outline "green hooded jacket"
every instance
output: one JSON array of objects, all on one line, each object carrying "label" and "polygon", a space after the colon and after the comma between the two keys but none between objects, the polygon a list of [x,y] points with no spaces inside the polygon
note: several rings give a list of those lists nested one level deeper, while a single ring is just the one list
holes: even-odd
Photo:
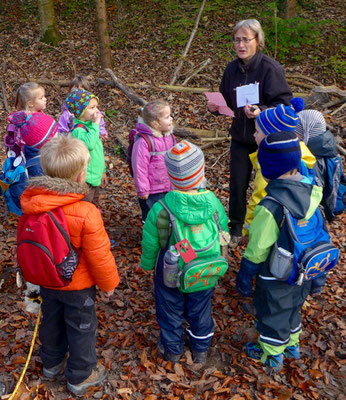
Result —
[{"label": "green hooded jacket", "polygon": [[90,185],[94,187],[100,186],[101,184],[102,177],[106,170],[105,162],[104,158],[103,145],[99,135],[100,129],[100,125],[96,123],[89,121],[84,122],[76,119],[74,121],[75,126],[79,124],[84,125],[87,129],[82,128],[84,127],[76,127],[71,133],[72,136],[79,139],[84,142],[87,146],[90,154],[90,161],[87,169],[87,173],[86,182]]},{"label": "green hooded jacket", "polygon": [[[228,218],[222,204],[210,190],[200,189],[197,193],[193,193],[174,190],[168,193],[163,200],[175,216],[177,218],[185,224],[191,225],[190,229],[199,229],[199,225],[206,222],[212,218],[215,211],[217,211],[220,225],[222,229],[228,232]],[[156,202],[150,211],[144,225],[142,245],[142,255],[140,265],[144,270],[151,270],[155,267],[158,254],[161,248],[164,248],[168,238],[168,231],[169,219],[167,219],[167,213],[159,202]],[[202,243],[198,243],[200,247],[204,247],[211,241],[208,237]],[[170,241],[173,245],[174,238],[172,233]],[[163,231],[159,236],[159,230]]]}]

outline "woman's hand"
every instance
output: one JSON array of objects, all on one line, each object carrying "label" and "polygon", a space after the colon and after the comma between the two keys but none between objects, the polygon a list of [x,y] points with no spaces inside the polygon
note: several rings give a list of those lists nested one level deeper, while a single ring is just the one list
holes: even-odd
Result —
[{"label": "woman's hand", "polygon": [[208,102],[207,105],[208,108],[210,112],[214,112],[218,111],[218,105],[216,105],[216,104],[212,102]]},{"label": "woman's hand", "polygon": [[254,105],[248,104],[244,107],[244,111],[248,119],[249,118],[255,118],[259,115],[261,111],[258,106]]},{"label": "woman's hand", "polygon": [[105,172],[102,176],[101,183],[101,187],[104,188],[107,186],[108,180],[106,173]]}]

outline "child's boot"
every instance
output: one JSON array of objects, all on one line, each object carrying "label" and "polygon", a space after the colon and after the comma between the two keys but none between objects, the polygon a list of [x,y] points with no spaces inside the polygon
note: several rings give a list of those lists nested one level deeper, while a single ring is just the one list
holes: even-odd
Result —
[{"label": "child's boot", "polygon": [[98,363],[96,367],[93,370],[89,377],[82,382],[78,384],[72,384],[68,382],[67,383],[67,387],[69,391],[78,396],[83,395],[84,395],[89,387],[95,386],[99,386],[100,383],[105,379],[107,375],[107,371],[105,367],[102,365]]},{"label": "child's boot", "polygon": [[179,362],[181,355],[182,354],[176,354],[169,352],[166,351],[162,343],[160,341],[157,346],[158,351],[163,359],[166,361],[170,361],[174,364]]},{"label": "child's boot", "polygon": [[[272,371],[278,372],[282,369],[283,365],[283,353],[281,353],[277,355],[268,355],[265,359],[264,364],[269,367]],[[246,352],[248,356],[256,360],[261,360],[264,356],[264,352],[262,348],[259,344],[260,343],[250,342],[246,344]]]},{"label": "child's boot", "polygon": [[290,358],[299,359],[300,353],[300,346],[298,345],[294,346],[287,346],[284,352],[284,356],[287,358]]},{"label": "child's boot", "polygon": [[43,369],[42,371],[44,376],[48,378],[53,379],[60,375],[64,370],[65,369],[68,356],[68,353],[67,353],[63,360],[60,363],[53,367],[49,368],[43,367]]},{"label": "child's boot", "polygon": [[207,355],[208,351],[200,352],[195,350],[191,350],[192,354],[192,359],[194,363],[199,363],[203,365],[205,365],[207,360]]}]

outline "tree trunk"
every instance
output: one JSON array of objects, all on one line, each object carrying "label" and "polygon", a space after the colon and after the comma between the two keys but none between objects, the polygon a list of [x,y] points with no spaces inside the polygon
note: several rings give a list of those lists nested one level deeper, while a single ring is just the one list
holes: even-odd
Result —
[{"label": "tree trunk", "polygon": [[61,41],[63,40],[63,38],[59,31],[58,32],[56,21],[54,9],[54,4],[53,0],[38,0],[38,5],[40,21],[41,33],[41,41],[48,44],[55,46]]},{"label": "tree trunk", "polygon": [[296,0],[277,0],[277,2],[279,14],[280,17],[286,19],[296,17]]},{"label": "tree trunk", "polygon": [[100,56],[101,66],[104,68],[112,68],[112,60],[111,56],[109,35],[108,28],[108,24],[106,8],[105,0],[95,0],[96,7],[96,11],[98,32],[99,36]]}]

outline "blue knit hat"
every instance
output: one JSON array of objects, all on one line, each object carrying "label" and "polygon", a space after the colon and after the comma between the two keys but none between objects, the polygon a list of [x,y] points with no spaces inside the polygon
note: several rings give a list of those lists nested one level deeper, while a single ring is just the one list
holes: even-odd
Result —
[{"label": "blue knit hat", "polygon": [[301,160],[301,152],[299,140],[296,134],[290,130],[286,132],[280,132],[271,134],[265,137],[259,145],[258,154],[258,159],[263,177],[270,179],[275,179],[288,172],[297,168],[299,168]]},{"label": "blue knit hat", "polygon": [[88,105],[92,98],[96,98],[98,101],[98,98],[93,94],[83,89],[76,89],[72,91],[71,91],[65,101],[68,111],[70,111],[73,115],[74,113],[75,118],[80,118],[84,113]]},{"label": "blue knit hat", "polygon": [[302,98],[296,97],[291,100],[291,106],[286,106],[281,104],[274,108],[267,109],[261,112],[256,118],[258,124],[265,135],[266,135],[278,132],[289,131],[294,131],[299,119],[296,113],[304,109],[304,102]]}]

